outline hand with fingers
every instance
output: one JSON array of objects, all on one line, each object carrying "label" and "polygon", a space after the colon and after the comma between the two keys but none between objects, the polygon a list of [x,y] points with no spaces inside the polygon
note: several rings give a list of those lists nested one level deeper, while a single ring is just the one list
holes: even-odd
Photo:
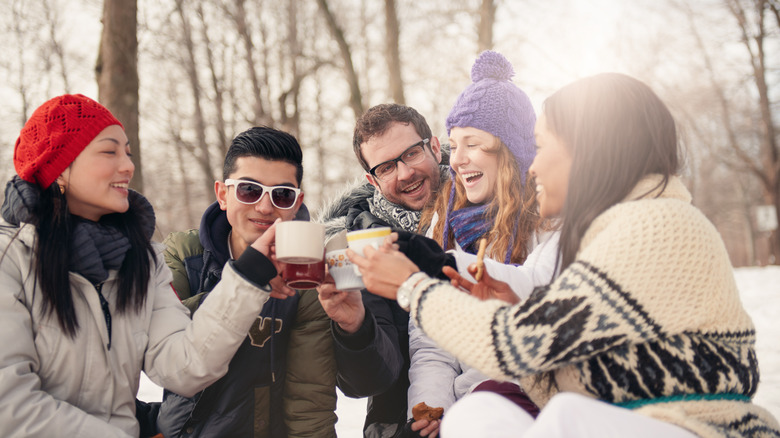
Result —
[{"label": "hand with fingers", "polygon": [[426,419],[416,420],[410,419],[405,425],[393,438],[411,438],[424,437],[433,438],[438,437],[441,420],[434,420],[430,421]]},{"label": "hand with fingers", "polygon": [[[520,299],[507,283],[492,278],[486,270],[483,272],[482,279],[476,283],[471,282],[463,277],[454,269],[446,265],[442,270],[445,275],[449,277],[453,286],[466,290],[473,296],[482,300],[493,299],[499,299],[511,304],[519,303]],[[467,267],[469,273],[473,276],[477,273],[478,267],[475,262]]]},{"label": "hand with fingers", "polygon": [[324,282],[317,287],[319,300],[323,308],[330,318],[339,325],[340,328],[348,333],[355,333],[361,326],[365,317],[365,310],[360,291],[342,291],[337,289],[334,280],[330,275],[326,275]]},{"label": "hand with fingers", "polygon": [[364,257],[349,249],[347,254],[351,262],[358,266],[367,290],[376,295],[395,300],[398,287],[414,273],[421,270],[402,253],[396,249],[383,245],[378,249],[368,246],[363,249]]},{"label": "hand with fingers", "polygon": [[260,252],[268,258],[274,265],[279,275],[273,278],[269,283],[272,289],[271,294],[271,298],[285,299],[290,296],[294,296],[297,292],[293,289],[287,286],[281,276],[281,274],[284,270],[284,263],[278,261],[276,257],[274,244],[277,224],[282,221],[278,218],[266,231],[251,244],[254,249]]}]

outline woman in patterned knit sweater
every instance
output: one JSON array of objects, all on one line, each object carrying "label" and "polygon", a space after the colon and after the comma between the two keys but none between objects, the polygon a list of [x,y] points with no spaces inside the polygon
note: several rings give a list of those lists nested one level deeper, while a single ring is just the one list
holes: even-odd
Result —
[{"label": "woman in patterned knit sweater", "polygon": [[512,404],[490,393],[473,393],[453,405],[441,428],[446,438],[484,435],[489,428],[492,436],[557,437],[780,437],[780,426],[769,412],[751,402],[759,381],[754,325],[742,306],[727,253],[718,232],[699,210],[690,204],[691,196],[677,176],[679,151],[674,120],[665,105],[645,84],[622,74],[603,74],[573,82],[547,99],[535,130],[538,151],[529,173],[535,178],[542,217],[561,217],[560,274],[549,286],[536,290],[528,300],[514,306],[495,300],[481,301],[423,273],[401,253],[389,248],[366,252],[366,258],[354,257],[369,291],[411,304],[411,316],[428,336],[457,357],[495,379],[520,379],[529,394],[543,409],[536,421]]}]

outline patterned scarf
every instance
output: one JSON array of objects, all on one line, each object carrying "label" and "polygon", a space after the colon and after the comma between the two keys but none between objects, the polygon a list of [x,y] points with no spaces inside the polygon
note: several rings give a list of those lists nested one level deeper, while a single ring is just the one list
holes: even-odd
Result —
[{"label": "patterned scarf", "polygon": [[478,252],[478,239],[489,232],[492,225],[491,216],[488,210],[488,204],[482,204],[463,208],[450,212],[448,220],[449,228],[452,229],[456,241],[464,251],[474,254]]},{"label": "patterned scarf", "polygon": [[368,199],[369,209],[371,213],[378,218],[388,223],[392,227],[401,229],[410,232],[416,232],[417,230],[421,214],[421,212],[410,210],[391,202],[384,197],[379,190],[375,190],[373,197]]},{"label": "patterned scarf", "polygon": [[[94,284],[104,281],[108,276],[108,270],[120,268],[130,244],[129,239],[113,224],[103,223],[105,218],[112,215],[106,215],[100,222],[94,222],[73,216],[73,226],[69,255],[69,271],[80,274]],[[3,218],[12,225],[18,226],[23,222],[29,222],[37,208],[41,192],[37,185],[32,184],[14,176],[6,185],[4,202],[1,208]],[[146,236],[151,239],[154,230],[155,220],[153,208],[146,198],[131,189],[128,197],[130,205],[128,212],[120,214],[121,220],[140,222]]]}]

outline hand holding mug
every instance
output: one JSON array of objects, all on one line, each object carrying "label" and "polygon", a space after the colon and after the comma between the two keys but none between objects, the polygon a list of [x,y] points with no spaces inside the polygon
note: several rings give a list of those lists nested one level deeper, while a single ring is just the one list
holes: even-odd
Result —
[{"label": "hand holding mug", "polygon": [[378,250],[369,245],[364,248],[365,258],[351,249],[346,252],[351,262],[357,266],[361,273],[363,282],[370,293],[391,299],[396,299],[397,289],[410,275],[421,270],[402,253],[396,250],[382,247]]}]

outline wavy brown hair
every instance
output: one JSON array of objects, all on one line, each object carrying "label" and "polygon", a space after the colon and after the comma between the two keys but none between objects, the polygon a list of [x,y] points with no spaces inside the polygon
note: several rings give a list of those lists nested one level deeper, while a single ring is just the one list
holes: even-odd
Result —
[{"label": "wavy brown hair", "polygon": [[624,200],[640,180],[650,174],[659,174],[664,177],[657,187],[665,187],[670,177],[679,171],[679,154],[677,133],[674,120],[668,108],[646,84],[629,76],[615,73],[605,73],[579,80],[560,89],[544,101],[543,111],[549,129],[561,139],[571,152],[572,162],[567,196],[561,213],[562,223],[560,242],[560,268],[564,269],[573,262],[580,246],[582,237],[595,218],[612,206]]},{"label": "wavy brown hair", "polygon": [[[535,193],[535,185],[527,177],[528,183],[523,186],[521,175],[514,157],[506,146],[495,136],[494,146],[482,148],[487,152],[498,154],[498,174],[495,193],[489,204],[488,210],[494,219],[494,224],[486,236],[491,245],[488,257],[504,262],[510,244],[512,244],[510,263],[523,264],[529,253],[528,245],[534,233],[542,224],[539,216]],[[433,239],[442,244],[450,193],[453,185],[453,179],[446,182],[433,203],[422,212],[419,229],[422,233],[430,227],[434,214],[438,214],[438,219],[433,229]],[[473,205],[467,200],[465,188],[459,178],[455,177],[455,193],[452,211]],[[455,240],[452,230],[449,228],[448,246],[445,250],[454,248]]]}]

